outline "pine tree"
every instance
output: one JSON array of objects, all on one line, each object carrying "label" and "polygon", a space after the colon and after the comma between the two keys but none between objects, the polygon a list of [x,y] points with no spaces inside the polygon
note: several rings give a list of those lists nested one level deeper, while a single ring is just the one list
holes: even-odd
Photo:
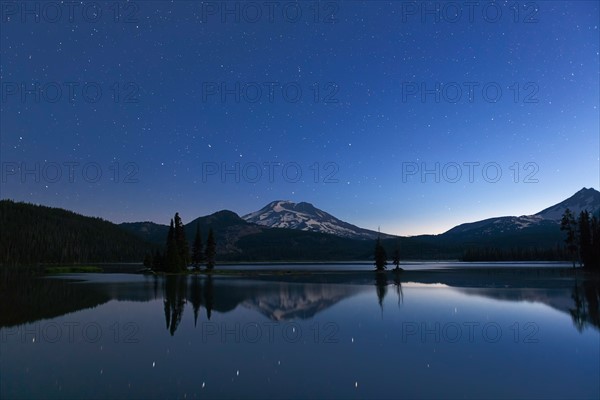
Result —
[{"label": "pine tree", "polygon": [[170,225],[167,238],[167,243],[174,239],[174,222],[172,218],[170,221]]},{"label": "pine tree", "polygon": [[176,213],[174,219],[174,230],[176,245],[178,253],[179,259],[179,263],[178,270],[185,270],[189,264],[190,259],[189,254],[189,247],[185,235],[184,226],[180,217],[178,213]]},{"label": "pine tree", "polygon": [[167,241],[165,257],[165,272],[180,272],[181,262],[179,255],[179,249],[178,251],[175,235],[174,221],[171,218]]},{"label": "pine tree", "polygon": [[591,240],[592,250],[591,254],[592,258],[592,263],[591,267],[596,270],[600,272],[600,224],[597,217],[593,216],[591,220],[591,224],[590,228],[591,234]]},{"label": "pine tree", "polygon": [[578,220],[578,231],[579,241],[580,259],[585,267],[590,268],[593,260],[592,257],[592,238],[590,230],[590,224],[589,213],[586,211],[581,211]]},{"label": "pine tree", "polygon": [[153,258],[152,269],[155,271],[164,271],[164,266],[163,255],[159,252],[158,248],[155,253]]},{"label": "pine tree", "polygon": [[567,208],[562,216],[560,229],[566,232],[567,236],[565,239],[567,250],[571,256],[573,264],[573,268],[575,268],[576,258],[577,245],[576,234],[576,223],[571,211]]},{"label": "pine tree", "polygon": [[378,235],[376,242],[374,255],[375,261],[376,270],[378,271],[382,271],[386,269],[387,261],[387,257],[386,252],[384,248],[381,243],[380,236]]},{"label": "pine tree", "polygon": [[399,247],[398,245],[394,251],[394,254],[392,263],[395,265],[395,269],[393,269],[397,271],[400,270],[399,264],[400,266],[400,252]]},{"label": "pine tree", "polygon": [[216,246],[214,235],[212,228],[210,228],[208,234],[205,252],[205,259],[208,270],[212,270],[215,266]]},{"label": "pine tree", "polygon": [[201,234],[200,230],[199,223],[197,223],[195,237],[192,248],[192,262],[195,268],[199,269],[201,264],[203,260],[203,252]]}]

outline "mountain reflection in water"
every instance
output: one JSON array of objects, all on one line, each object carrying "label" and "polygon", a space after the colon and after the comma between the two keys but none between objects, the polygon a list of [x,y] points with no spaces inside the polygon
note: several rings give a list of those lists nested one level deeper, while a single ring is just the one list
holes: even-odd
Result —
[{"label": "mountain reflection in water", "polygon": [[119,274],[100,274],[72,275],[58,279],[18,276],[3,277],[1,282],[0,327],[9,327],[51,318],[84,309],[92,308],[112,300],[123,301],[146,301],[163,300],[166,329],[174,336],[187,308],[194,316],[194,324],[204,314],[209,321],[213,312],[227,313],[239,307],[255,311],[273,321],[283,321],[297,319],[309,319],[347,298],[375,289],[374,301],[378,301],[383,314],[383,301],[391,288],[401,305],[404,298],[402,283],[443,284],[468,295],[479,296],[504,301],[541,303],[569,315],[578,331],[590,328],[600,330],[600,279],[596,276],[574,275],[571,271],[518,271],[514,270],[494,271],[406,271],[402,273],[391,272],[380,274],[372,272],[277,276],[230,277],[198,275],[175,275],[162,277]]}]

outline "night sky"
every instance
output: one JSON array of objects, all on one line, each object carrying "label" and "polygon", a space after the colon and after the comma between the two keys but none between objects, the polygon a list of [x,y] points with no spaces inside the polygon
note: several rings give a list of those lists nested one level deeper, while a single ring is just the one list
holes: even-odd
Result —
[{"label": "night sky", "polygon": [[442,232],[457,224],[496,216],[531,214],[567,198],[583,187],[599,187],[599,24],[600,14],[598,1],[480,2],[472,7],[463,2],[225,2],[162,1],[62,3],[2,1],[0,49],[2,197],[59,207],[117,222],[149,220],[166,224],[177,210],[186,221],[226,208],[243,215],[278,199],[307,201],[341,219],[366,228],[404,235]]}]

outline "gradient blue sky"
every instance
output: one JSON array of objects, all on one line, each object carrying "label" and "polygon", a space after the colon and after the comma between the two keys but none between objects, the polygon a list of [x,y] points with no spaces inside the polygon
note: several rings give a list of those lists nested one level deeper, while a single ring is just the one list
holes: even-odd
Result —
[{"label": "gradient blue sky", "polygon": [[[29,2],[2,2],[0,49],[2,197],[65,208],[116,222],[150,220],[165,224],[176,210],[186,221],[226,208],[243,215],[277,199],[310,202],[337,217],[360,226],[397,234],[440,233],[460,223],[496,216],[530,214],[565,199],[583,187],[599,188],[599,101],[599,3],[595,1],[482,2],[471,8],[463,2],[276,2],[271,9],[261,3],[226,2],[227,14],[219,2],[83,2],[72,9]],[[240,168],[239,182],[234,175],[205,174],[223,166]],[[231,92],[220,98],[220,84],[231,91],[240,85],[240,101]],[[271,165],[273,177],[265,167],[257,179],[255,165]],[[423,174],[423,167],[434,170],[438,164],[440,175]],[[440,97],[420,90],[435,89],[439,84]],[[267,82],[278,82],[270,98]],[[469,179],[469,165],[473,165],[474,179]],[[495,179],[498,166],[503,176]],[[95,179],[98,166],[103,175]],[[409,168],[419,168],[409,177]],[[303,176],[295,181],[298,168]],[[459,165],[463,176],[455,176]]]}]

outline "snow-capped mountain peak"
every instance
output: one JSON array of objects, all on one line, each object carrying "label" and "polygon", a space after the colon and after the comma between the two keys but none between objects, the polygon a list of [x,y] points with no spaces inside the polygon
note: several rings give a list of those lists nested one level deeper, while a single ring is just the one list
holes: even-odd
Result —
[{"label": "snow-capped mountain peak", "polygon": [[561,202],[539,212],[535,215],[547,220],[560,221],[565,210],[568,208],[576,218],[580,213],[580,212],[586,210],[595,215],[600,209],[600,192],[592,188],[583,188],[567,199]]},{"label": "snow-capped mountain peak", "polygon": [[565,210],[569,208],[576,219],[581,211],[586,210],[593,214],[597,215],[600,211],[600,192],[592,188],[583,188],[567,199],[543,210],[533,215],[513,216],[498,217],[459,225],[449,230],[444,234],[470,234],[484,236],[491,236],[499,234],[504,234],[532,229],[550,229],[556,231],[556,228],[560,221]]},{"label": "snow-capped mountain peak", "polygon": [[[304,202],[296,203],[286,200],[278,200],[270,203],[261,209],[243,216],[242,218],[248,222],[270,227],[275,228],[286,228],[332,234],[343,237],[359,239],[374,239],[378,234],[377,232],[361,228],[340,220],[324,211],[315,207],[310,203]],[[381,237],[392,237],[382,233]]]}]

